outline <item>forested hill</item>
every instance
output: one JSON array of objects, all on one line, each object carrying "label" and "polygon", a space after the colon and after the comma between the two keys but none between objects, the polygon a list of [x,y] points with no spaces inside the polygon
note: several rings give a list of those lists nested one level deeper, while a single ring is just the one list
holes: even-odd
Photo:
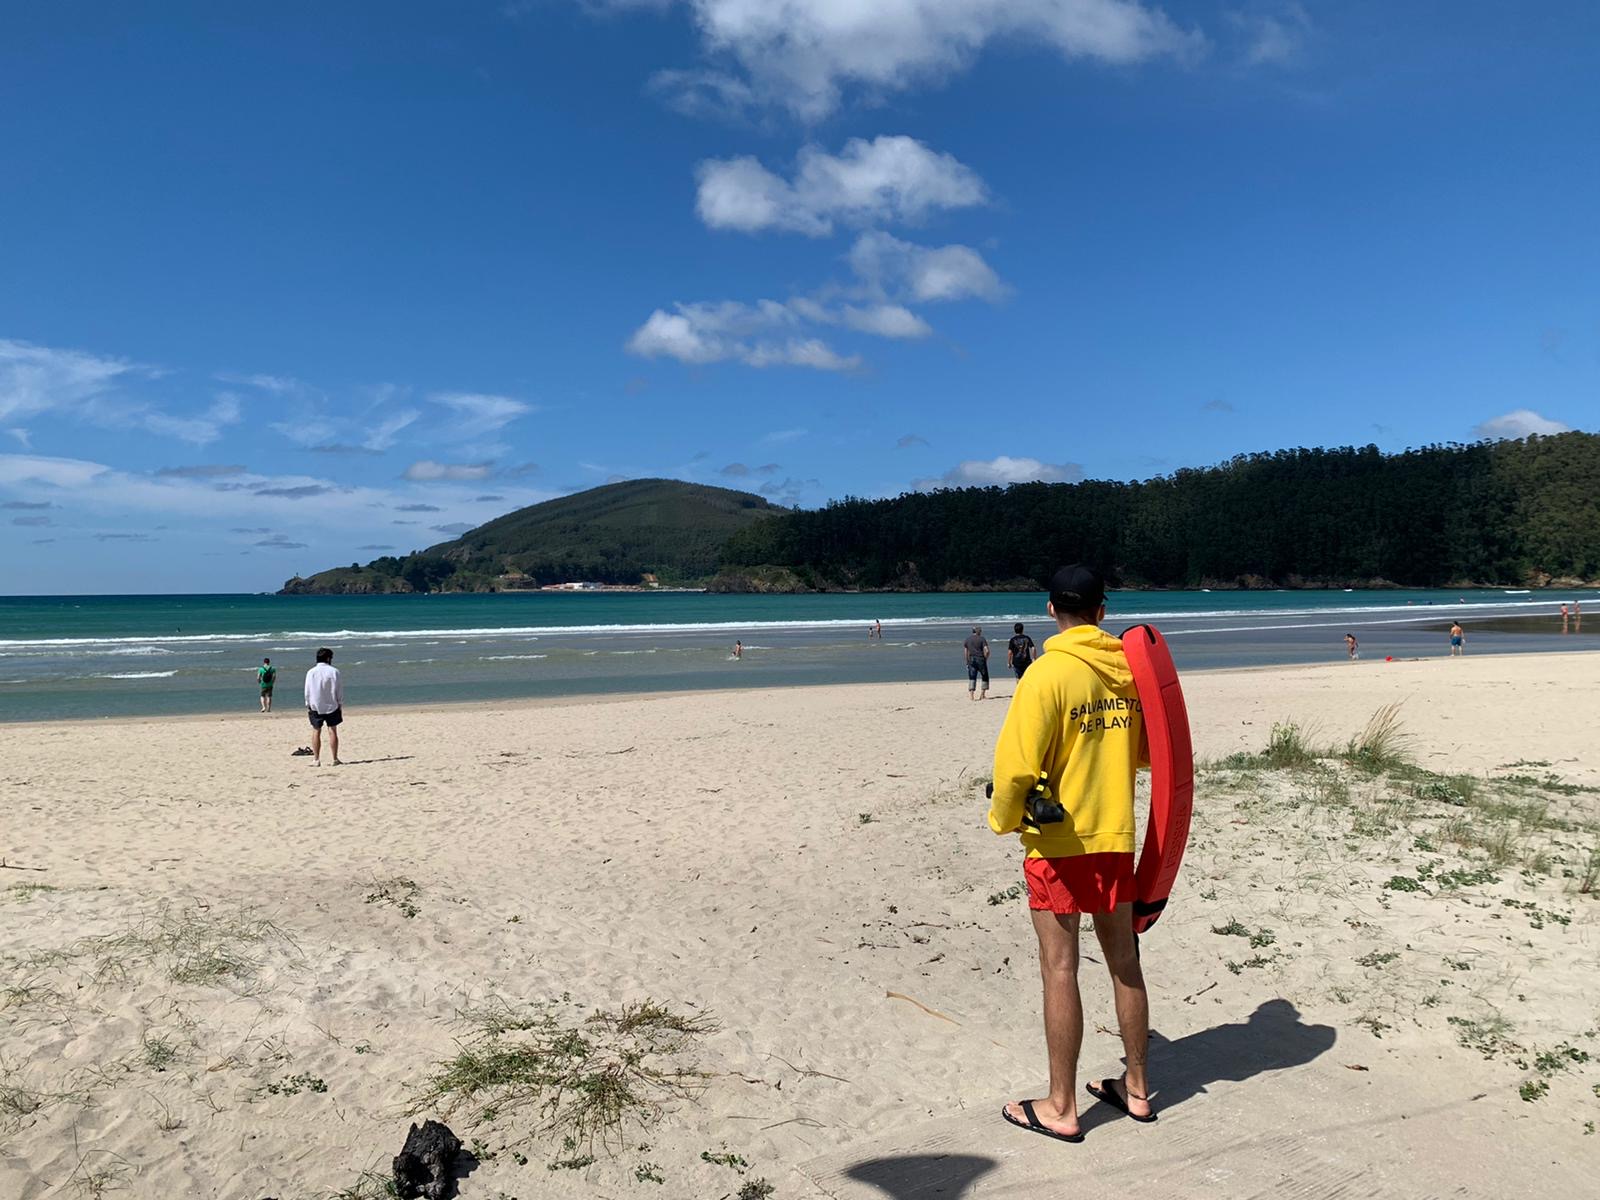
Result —
[{"label": "forested hill", "polygon": [[783,511],[755,494],[658,478],[610,484],[520,509],[479,526],[458,538],[406,556],[390,556],[289,580],[282,591],[291,594],[487,591],[575,581],[636,585],[649,573],[665,584],[701,582],[716,570],[722,548],[733,532]]},{"label": "forested hill", "polygon": [[1376,448],[1300,449],[1238,457],[1222,465],[1134,483],[1021,484],[1005,488],[945,490],[874,501],[852,499],[754,524],[735,535],[725,549],[718,587],[734,590],[775,587],[951,589],[1017,584],[1037,587],[1059,563],[1082,560],[1103,565],[1125,586],[1449,586],[1479,584],[1517,586],[1600,578],[1600,436],[1575,432],[1518,441],[1429,447],[1386,456]]}]

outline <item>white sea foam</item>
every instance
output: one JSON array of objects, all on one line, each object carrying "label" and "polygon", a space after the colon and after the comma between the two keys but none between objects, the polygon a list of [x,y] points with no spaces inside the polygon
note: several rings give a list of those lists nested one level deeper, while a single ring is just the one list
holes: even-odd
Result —
[{"label": "white sea foam", "polygon": [[[223,643],[258,643],[285,638],[320,643],[380,640],[403,644],[400,640],[434,639],[422,644],[442,645],[441,639],[522,639],[629,634],[734,633],[750,630],[786,630],[853,628],[863,625],[862,617],[723,621],[411,629],[296,631],[128,637],[0,639],[0,656],[8,650],[93,649],[104,654],[109,647],[190,646]],[[1535,600],[1474,599],[1428,604],[1388,604],[1266,608],[1220,608],[1196,610],[1122,608],[1126,595],[1113,593],[1109,624],[1148,622],[1235,619],[1259,622],[1242,628],[1282,627],[1283,618],[1336,616],[1358,618],[1399,613],[1414,621],[1434,620],[1445,614],[1514,615],[1523,611],[1551,611],[1573,597],[1555,594]],[[976,624],[995,626],[1017,622],[1044,622],[1042,612],[1021,613],[950,614],[892,618],[887,627],[900,628]],[[280,652],[303,647],[273,647]]]},{"label": "white sea foam", "polygon": [[549,654],[508,654],[502,655],[479,656],[481,661],[535,660],[548,658]]},{"label": "white sea foam", "polygon": [[170,671],[114,673],[96,674],[92,678],[127,680],[136,679],[143,679],[166,678],[174,676],[178,673],[175,669]]}]

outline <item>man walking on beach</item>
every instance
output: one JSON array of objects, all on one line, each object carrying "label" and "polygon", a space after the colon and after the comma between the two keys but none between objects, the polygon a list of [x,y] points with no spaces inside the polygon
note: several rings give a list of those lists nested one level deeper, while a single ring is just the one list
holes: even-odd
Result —
[{"label": "man walking on beach", "polygon": [[[1059,628],[1017,687],[996,746],[989,826],[1000,836],[1020,831],[1031,916],[1039,947],[1050,1083],[1047,1097],[1008,1103],[1001,1112],[1006,1122],[1062,1141],[1081,1142],[1075,1087],[1084,1020],[1078,983],[1080,914],[1089,913],[1111,978],[1126,1064],[1126,1074],[1086,1085],[1091,1095],[1141,1122],[1154,1121],[1145,1067],[1148,1038],[1148,1001],[1132,923],[1134,892],[1134,785],[1138,768],[1148,760],[1142,713],[1121,642],[1097,627],[1104,614],[1104,579],[1088,566],[1063,566],[1051,579],[1048,611]],[[1049,791],[1030,801],[1041,784]]]},{"label": "man walking on beach", "polygon": [[304,696],[313,733],[312,746],[314,765],[320,766],[322,728],[327,726],[333,765],[340,765],[338,727],[342,722],[342,683],[339,671],[332,666],[333,651],[326,647],[316,650],[315,665],[305,675]]},{"label": "man walking on beach", "polygon": [[1035,645],[1031,637],[1025,634],[1023,623],[1015,623],[1014,632],[1008,643],[1008,663],[1014,671],[1017,679],[1021,679],[1034,657]]},{"label": "man walking on beach", "polygon": [[[972,634],[964,640],[963,647],[969,685],[969,700],[985,700],[990,682],[988,667],[989,645],[979,625],[972,626]],[[983,685],[981,695],[977,691],[977,681],[981,675]]]},{"label": "man walking on beach", "polygon": [[258,670],[258,683],[260,695],[260,711],[266,713],[271,711],[276,669],[271,664],[270,658],[264,658],[261,666]]},{"label": "man walking on beach", "polygon": [[1458,622],[1453,622],[1449,632],[1451,656],[1462,656],[1464,652],[1464,631]]}]

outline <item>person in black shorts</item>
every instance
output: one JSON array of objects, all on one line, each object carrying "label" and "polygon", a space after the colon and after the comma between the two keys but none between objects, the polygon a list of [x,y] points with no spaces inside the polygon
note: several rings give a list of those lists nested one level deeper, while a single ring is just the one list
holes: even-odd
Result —
[{"label": "person in black shorts", "polygon": [[1008,664],[1014,669],[1016,679],[1020,680],[1035,656],[1035,645],[1031,637],[1025,634],[1023,623],[1015,623],[1014,632],[1008,643]]},{"label": "person in black shorts", "polygon": [[271,664],[270,658],[263,658],[262,666],[257,669],[260,704],[260,712],[267,713],[271,711],[276,673],[276,669]]},{"label": "person in black shorts", "polygon": [[306,674],[304,689],[304,696],[312,731],[312,749],[315,765],[321,766],[322,730],[327,727],[334,766],[341,765],[339,754],[339,727],[343,721],[342,706],[343,697],[341,673],[332,666],[333,650],[324,646],[316,651],[315,664]]}]

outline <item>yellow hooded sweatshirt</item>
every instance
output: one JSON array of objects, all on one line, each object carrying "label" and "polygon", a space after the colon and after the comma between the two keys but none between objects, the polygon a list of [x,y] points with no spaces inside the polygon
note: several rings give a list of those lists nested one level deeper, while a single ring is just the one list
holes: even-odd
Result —
[{"label": "yellow hooded sweatshirt", "polygon": [[1022,827],[1025,800],[1042,771],[1048,772],[1051,791],[1067,810],[1064,822],[1042,825],[1039,833],[1022,832],[1021,840],[1028,857],[1064,857],[1095,853],[1134,853],[1134,784],[1138,767],[1148,761],[1141,708],[1120,640],[1091,625],[1078,625],[1046,640],[1043,652],[1018,683],[995,749],[992,801],[987,820],[995,834],[1007,835]]}]

